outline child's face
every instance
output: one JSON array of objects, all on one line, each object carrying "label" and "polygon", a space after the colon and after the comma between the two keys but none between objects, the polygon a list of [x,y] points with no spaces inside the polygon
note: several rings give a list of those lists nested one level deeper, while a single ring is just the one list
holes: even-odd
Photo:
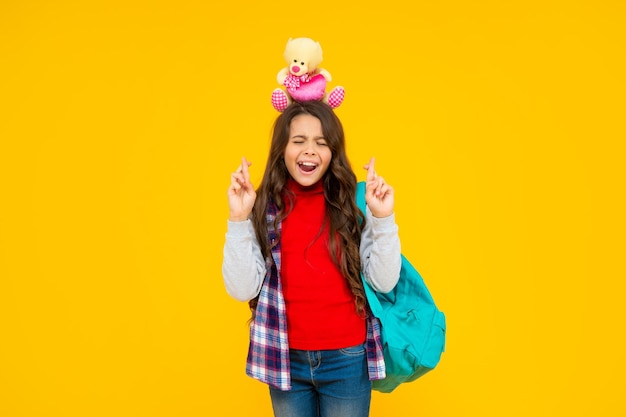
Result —
[{"label": "child's face", "polygon": [[314,184],[321,179],[327,170],[332,158],[332,153],[323,136],[321,123],[319,119],[313,116],[306,114],[302,114],[293,118],[290,125],[289,140],[284,153],[284,158],[287,169],[292,178],[298,183],[303,186],[309,186]]}]

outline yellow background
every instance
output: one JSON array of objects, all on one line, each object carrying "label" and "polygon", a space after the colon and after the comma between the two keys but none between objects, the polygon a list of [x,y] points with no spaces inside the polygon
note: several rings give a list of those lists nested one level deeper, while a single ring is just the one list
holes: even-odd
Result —
[{"label": "yellow background", "polygon": [[269,103],[287,38],[306,35],[322,42],[325,67],[348,93],[338,113],[346,129],[350,158],[361,180],[370,155],[377,157],[377,170],[397,191],[396,211],[404,251],[422,274],[448,320],[447,349],[437,370],[388,394],[374,394],[371,416],[626,416],[624,401],[624,233],[625,2],[621,1],[539,1],[355,2],[161,1],[2,1],[0,10],[0,415],[8,417],[272,415],[266,386],[244,376],[248,308],[226,296],[221,277],[221,253],[226,225],[229,175],[244,154],[253,162],[252,177],[258,185],[267,153],[271,123],[277,114]]}]

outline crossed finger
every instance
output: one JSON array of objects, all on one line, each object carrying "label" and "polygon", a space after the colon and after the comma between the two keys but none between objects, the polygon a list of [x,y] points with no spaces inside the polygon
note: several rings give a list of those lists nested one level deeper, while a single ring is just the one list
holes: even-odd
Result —
[{"label": "crossed finger", "polygon": [[231,179],[232,185],[235,190],[239,190],[241,188],[245,186],[249,183],[250,176],[248,167],[251,165],[251,162],[248,162],[244,156],[242,162],[235,172],[231,174]]},{"label": "crossed finger", "polygon": [[375,159],[372,157],[370,160],[369,164],[365,166],[368,172],[367,171],[366,181],[368,182],[373,181],[377,179],[377,174],[374,167],[375,163]]}]

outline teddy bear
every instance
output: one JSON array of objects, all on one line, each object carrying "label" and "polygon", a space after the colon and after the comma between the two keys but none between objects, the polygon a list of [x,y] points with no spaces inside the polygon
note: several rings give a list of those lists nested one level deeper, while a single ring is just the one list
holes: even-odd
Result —
[{"label": "teddy bear", "polygon": [[329,105],[333,109],[338,107],[342,104],[345,94],[344,88],[340,86],[333,88],[330,92],[326,93],[326,84],[332,80],[330,73],[319,66],[322,61],[322,49],[320,44],[312,39],[304,37],[290,38],[287,42],[284,52],[284,58],[288,65],[281,69],[277,76],[278,84],[285,88],[277,88],[273,91],[271,100],[274,108],[282,113],[291,102],[322,101]]}]

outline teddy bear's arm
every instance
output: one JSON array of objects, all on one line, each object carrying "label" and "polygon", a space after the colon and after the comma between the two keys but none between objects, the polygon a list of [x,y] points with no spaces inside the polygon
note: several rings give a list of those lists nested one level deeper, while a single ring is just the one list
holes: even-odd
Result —
[{"label": "teddy bear's arm", "polygon": [[277,80],[279,85],[283,85],[285,80],[286,79],[289,72],[288,68],[282,68],[277,75]]},{"label": "teddy bear's arm", "polygon": [[319,69],[319,73],[322,75],[323,75],[327,82],[333,81],[331,75],[327,70],[323,69]]}]

